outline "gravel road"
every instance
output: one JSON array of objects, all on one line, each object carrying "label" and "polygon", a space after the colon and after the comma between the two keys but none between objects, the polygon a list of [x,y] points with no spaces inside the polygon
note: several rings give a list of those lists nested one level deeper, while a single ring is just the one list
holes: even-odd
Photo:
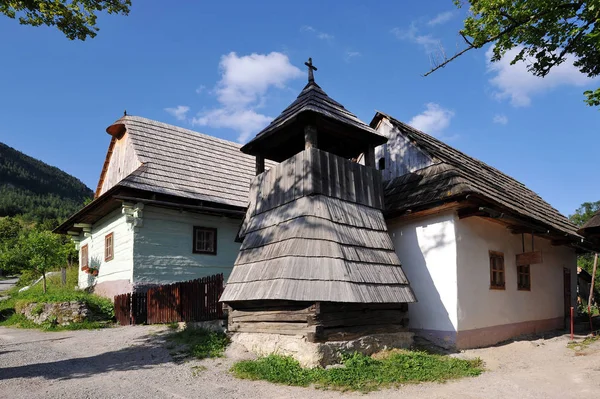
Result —
[{"label": "gravel road", "polygon": [[228,398],[308,398],[313,399],[346,397],[377,398],[510,398],[573,398],[596,397],[600,390],[600,341],[578,353],[565,347],[569,339],[563,336],[543,340],[515,342],[492,348],[466,351],[458,356],[483,358],[489,371],[481,376],[443,384],[431,383],[412,385],[372,393],[367,395],[281,386],[268,383],[238,380],[229,375],[227,371],[235,359],[246,355],[233,349],[227,359],[177,362],[173,360],[164,344],[165,326],[137,326],[88,331],[76,331],[52,333],[0,327],[0,398],[209,398],[213,399]]}]

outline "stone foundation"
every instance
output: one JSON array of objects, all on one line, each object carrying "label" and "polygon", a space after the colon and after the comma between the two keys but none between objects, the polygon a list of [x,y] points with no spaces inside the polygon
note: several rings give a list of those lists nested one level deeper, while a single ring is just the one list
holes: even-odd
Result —
[{"label": "stone foundation", "polygon": [[395,332],[397,333],[376,334],[364,336],[357,339],[346,341],[334,341],[322,343],[310,343],[304,337],[288,335],[257,333],[235,333],[231,338],[233,342],[260,356],[265,356],[271,354],[276,354],[293,357],[304,367],[322,367],[340,362],[342,353],[357,352],[367,355],[371,355],[386,349],[401,348],[409,348],[413,342],[413,333],[409,332]]},{"label": "stone foundation", "polygon": [[37,324],[51,323],[64,326],[69,324],[82,322],[90,317],[91,312],[85,303],[74,301],[69,302],[51,303],[31,303],[24,306],[20,311],[28,319]]}]

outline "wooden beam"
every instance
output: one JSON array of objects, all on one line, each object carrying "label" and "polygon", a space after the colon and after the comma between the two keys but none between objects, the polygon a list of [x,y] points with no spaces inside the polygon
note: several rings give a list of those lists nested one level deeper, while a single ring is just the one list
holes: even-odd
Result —
[{"label": "wooden beam", "polygon": [[389,218],[389,224],[399,223],[423,217],[441,213],[446,211],[451,210],[459,209],[462,205],[459,201],[455,201],[440,205],[436,207],[417,211],[406,210],[404,214],[399,215],[390,217],[387,215],[385,215],[387,220]]},{"label": "wooden beam", "polygon": [[370,145],[369,145],[366,150],[364,154],[365,164],[365,166],[369,167],[374,168],[376,167],[375,162],[375,154],[374,147]]},{"label": "wooden beam", "polygon": [[314,148],[318,148],[318,143],[317,130],[315,126],[311,125],[307,125],[304,129],[305,147],[305,149]]},{"label": "wooden beam", "polygon": [[255,161],[255,173],[257,176],[264,172],[265,170],[265,158],[262,156],[257,155]]},{"label": "wooden beam", "polygon": [[463,219],[471,217],[476,217],[474,216],[483,217],[487,215],[487,214],[479,209],[479,207],[470,207],[466,208],[460,209],[458,211],[458,215],[459,219]]}]

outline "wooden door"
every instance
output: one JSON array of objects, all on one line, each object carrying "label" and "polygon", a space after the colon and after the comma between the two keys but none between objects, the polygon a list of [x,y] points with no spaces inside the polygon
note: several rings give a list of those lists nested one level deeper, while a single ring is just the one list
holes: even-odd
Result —
[{"label": "wooden door", "polygon": [[569,322],[570,315],[571,301],[571,270],[567,268],[563,268],[563,274],[564,296],[564,301],[565,329]]}]

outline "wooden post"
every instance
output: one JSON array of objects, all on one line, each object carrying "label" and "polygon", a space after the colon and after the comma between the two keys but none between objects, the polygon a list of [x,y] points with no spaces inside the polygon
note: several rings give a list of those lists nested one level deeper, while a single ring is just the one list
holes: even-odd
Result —
[{"label": "wooden post", "polygon": [[305,149],[314,148],[318,148],[318,146],[317,131],[315,127],[311,125],[307,125],[304,129],[305,145]]},{"label": "wooden post", "polygon": [[372,146],[368,146],[368,147],[364,154],[365,164],[365,166],[373,168],[375,168],[375,156],[374,147]]},{"label": "wooden post", "polygon": [[256,169],[256,174],[257,176],[264,172],[265,168],[265,160],[263,156],[256,156],[256,161],[255,165]]},{"label": "wooden post", "polygon": [[588,313],[590,324],[591,333],[593,334],[593,324],[591,310],[591,304],[594,296],[595,280],[596,273],[598,260],[598,253],[595,253],[594,260],[592,276],[590,292],[588,300]]},{"label": "wooden post", "polygon": [[574,307],[570,307],[570,340],[572,341],[574,338]]},{"label": "wooden post", "polygon": [[593,267],[592,280],[589,298],[588,303],[588,310],[591,306],[591,303],[593,299],[594,293],[595,279],[597,267],[598,259],[598,253],[595,253],[594,262]]},{"label": "wooden post", "polygon": [[62,286],[65,286],[67,281],[66,280],[66,269],[67,268],[63,267],[61,269],[61,282]]}]

